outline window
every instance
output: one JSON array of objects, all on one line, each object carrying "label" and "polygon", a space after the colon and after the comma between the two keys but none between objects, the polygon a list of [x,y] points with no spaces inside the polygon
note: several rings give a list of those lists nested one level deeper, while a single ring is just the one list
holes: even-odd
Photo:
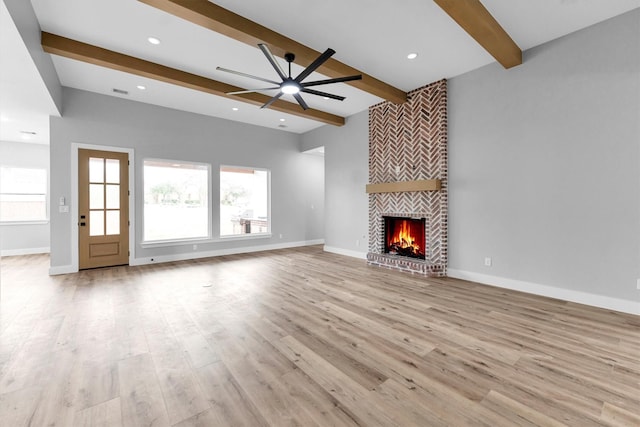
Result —
[{"label": "window", "polygon": [[0,169],[0,221],[7,222],[38,221],[47,221],[47,170],[39,168],[19,168],[2,166]]},{"label": "window", "polygon": [[220,169],[220,236],[226,236],[260,234],[270,233],[269,202],[269,170],[223,166]]},{"label": "window", "polygon": [[206,238],[210,236],[209,217],[209,165],[197,163],[183,163],[171,161],[155,160],[144,160],[144,224],[143,239],[148,242],[153,241],[174,240]]}]

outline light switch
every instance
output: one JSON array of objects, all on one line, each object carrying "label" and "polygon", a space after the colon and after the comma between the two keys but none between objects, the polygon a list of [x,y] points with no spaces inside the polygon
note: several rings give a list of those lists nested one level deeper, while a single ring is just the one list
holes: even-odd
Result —
[{"label": "light switch", "polygon": [[59,199],[59,204],[60,206],[64,206],[65,205],[65,201],[66,201],[64,196],[61,196]]}]

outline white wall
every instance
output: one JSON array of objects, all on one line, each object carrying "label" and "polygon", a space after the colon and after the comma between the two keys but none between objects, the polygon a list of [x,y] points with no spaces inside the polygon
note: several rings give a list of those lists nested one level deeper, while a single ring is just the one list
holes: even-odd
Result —
[{"label": "white wall", "polygon": [[364,190],[368,180],[368,111],[364,111],[348,118],[344,127],[323,126],[303,135],[301,145],[304,150],[325,146],[325,228],[324,233],[326,250],[358,257],[365,258],[368,246],[368,197]]},{"label": "white wall", "polygon": [[[638,292],[635,279],[640,278],[640,102],[640,9],[524,52],[524,64],[506,71],[496,63],[448,80],[449,134],[449,275],[629,312],[638,312]],[[346,252],[366,251],[366,244],[357,249],[353,242],[367,232],[367,199],[363,191],[367,178],[368,125],[366,112],[350,118],[345,128],[320,128],[303,136],[303,148],[326,145],[326,245]],[[485,268],[484,257],[492,257],[493,265]]]},{"label": "white wall", "polygon": [[[63,87],[64,117],[51,119],[51,192],[53,201],[64,195],[70,202],[70,210],[78,209],[70,178],[72,143],[129,148],[134,149],[135,245],[135,257],[141,262],[188,258],[263,248],[293,246],[321,240],[323,236],[317,224],[324,221],[322,209],[322,193],[323,159],[301,153],[299,147],[299,135],[150,105]],[[216,207],[219,199],[219,168],[220,164],[266,168],[271,170],[272,237],[239,241],[198,243],[197,252],[192,251],[192,244],[149,248],[141,247],[143,205],[142,200],[142,163],[145,158],[155,158],[212,163],[213,236],[218,236],[219,222]],[[64,272],[72,265],[71,214],[53,212],[51,218],[51,271]]]},{"label": "white wall", "polygon": [[[49,231],[49,222],[40,222],[38,223],[6,224],[0,224],[0,255],[5,256],[48,252],[50,244]],[[28,168],[42,168],[49,171],[49,146],[45,145],[14,142],[0,141],[0,165]]]}]

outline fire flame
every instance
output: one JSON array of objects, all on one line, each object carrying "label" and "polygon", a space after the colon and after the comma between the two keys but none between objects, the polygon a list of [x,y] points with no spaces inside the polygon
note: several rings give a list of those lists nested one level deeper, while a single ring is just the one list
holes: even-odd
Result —
[{"label": "fire flame", "polygon": [[420,248],[416,243],[416,239],[414,236],[414,232],[412,232],[411,225],[409,221],[402,221],[400,226],[396,225],[396,229],[394,235],[390,239],[391,245],[397,246],[404,249],[408,248],[412,248],[414,252],[419,252]]}]

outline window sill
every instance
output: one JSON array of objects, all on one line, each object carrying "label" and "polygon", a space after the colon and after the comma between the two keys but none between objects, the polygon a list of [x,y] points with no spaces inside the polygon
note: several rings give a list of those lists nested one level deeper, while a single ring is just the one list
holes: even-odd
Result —
[{"label": "window sill", "polygon": [[259,234],[233,235],[231,236],[222,236],[218,238],[204,238],[192,239],[174,240],[152,241],[143,242],[139,245],[143,248],[149,248],[192,245],[201,244],[214,244],[229,241],[248,240],[269,238],[272,237],[272,233],[261,233]]},{"label": "window sill", "polygon": [[44,225],[49,224],[49,220],[32,220],[28,221],[0,221],[0,226],[6,226],[25,225]]},{"label": "window sill", "polygon": [[213,241],[211,238],[194,238],[190,239],[163,240],[151,241],[144,241],[140,244],[142,248],[167,247],[170,246],[181,246],[195,244],[202,244],[209,243]]},{"label": "window sill", "polygon": [[241,234],[235,235],[221,236],[216,241],[220,242],[223,241],[246,240],[258,239],[263,238],[271,238],[273,234],[269,233],[255,233],[253,234]]}]

